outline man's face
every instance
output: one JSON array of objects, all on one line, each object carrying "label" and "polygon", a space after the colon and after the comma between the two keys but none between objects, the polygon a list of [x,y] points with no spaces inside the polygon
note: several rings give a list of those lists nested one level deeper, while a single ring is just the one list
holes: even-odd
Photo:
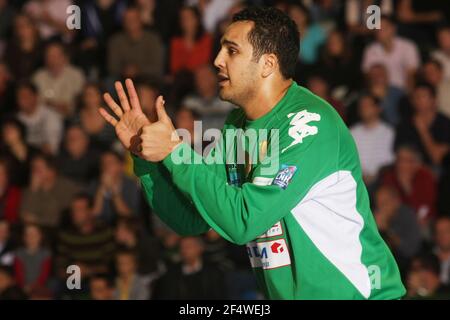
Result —
[{"label": "man's face", "polygon": [[190,237],[188,238],[183,238],[180,242],[180,253],[181,257],[184,262],[191,262],[201,257],[203,250],[202,244],[199,241],[199,240],[194,237]]},{"label": "man's face", "polygon": [[428,111],[433,109],[435,104],[435,100],[433,96],[428,89],[419,87],[419,88],[415,89],[413,93],[413,101],[414,109],[419,112],[422,111]]},{"label": "man's face", "polygon": [[106,281],[102,279],[95,279],[90,282],[90,287],[91,295],[93,300],[111,300],[112,298],[112,290],[108,285]]},{"label": "man's face", "polygon": [[443,75],[442,71],[441,70],[436,64],[432,63],[428,63],[424,65],[423,70],[425,80],[435,86],[439,85],[442,79]]},{"label": "man's face", "polygon": [[71,207],[71,213],[72,223],[76,226],[80,227],[84,225],[86,222],[90,221],[91,217],[92,217],[91,210],[88,203],[85,199],[76,199],[72,202]]},{"label": "man's face", "polygon": [[116,260],[118,272],[123,275],[127,275],[135,273],[136,269],[136,264],[135,260],[133,256],[128,254],[122,254],[117,256],[117,260]]},{"label": "man's face", "polygon": [[67,59],[65,55],[64,50],[58,45],[52,45],[46,49],[45,59],[47,67],[51,70],[55,70],[56,71],[64,67],[67,63]]},{"label": "man's face", "polygon": [[396,31],[396,29],[394,25],[389,21],[385,19],[381,20],[380,28],[376,33],[376,37],[378,41],[382,43],[386,43],[390,41],[394,38]]},{"label": "man's face", "polygon": [[368,122],[374,119],[379,118],[381,112],[380,107],[376,105],[374,101],[369,97],[361,97],[358,108],[359,114],[363,122]]},{"label": "man's face", "polygon": [[133,33],[141,30],[142,28],[142,24],[139,12],[138,10],[130,9],[125,12],[123,20],[123,25],[125,30],[129,33]]},{"label": "man's face", "polygon": [[215,66],[219,69],[218,75],[219,79],[219,94],[221,99],[228,101],[237,105],[242,106],[254,96],[257,88],[259,87],[261,79],[261,66],[253,59],[253,48],[248,39],[248,33],[252,30],[253,22],[240,21],[231,24],[227,29],[222,39],[222,46],[214,62]]},{"label": "man's face", "polygon": [[38,101],[37,95],[30,89],[25,87],[23,87],[18,90],[17,95],[17,103],[20,110],[26,113],[31,113],[36,109]]},{"label": "man's face", "polygon": [[68,151],[72,156],[82,155],[83,154],[87,151],[89,142],[88,137],[82,130],[81,128],[75,127],[71,127],[67,132],[65,140],[65,144]]},{"label": "man's face", "polygon": [[101,169],[102,173],[105,173],[110,175],[116,177],[122,174],[123,172],[123,164],[113,155],[109,153],[107,153],[102,156],[101,161]]}]

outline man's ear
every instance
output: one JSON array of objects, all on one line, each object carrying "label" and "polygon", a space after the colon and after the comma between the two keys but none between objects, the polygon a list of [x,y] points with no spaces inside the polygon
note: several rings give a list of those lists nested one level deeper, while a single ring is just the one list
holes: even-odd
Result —
[{"label": "man's ear", "polygon": [[278,68],[278,60],[275,54],[271,53],[272,54],[264,54],[261,58],[263,63],[262,76],[265,78],[269,76],[275,72]]}]

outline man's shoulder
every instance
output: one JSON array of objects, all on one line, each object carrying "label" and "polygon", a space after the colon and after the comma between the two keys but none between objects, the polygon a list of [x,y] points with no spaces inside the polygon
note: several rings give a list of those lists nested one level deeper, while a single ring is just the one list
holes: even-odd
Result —
[{"label": "man's shoulder", "polygon": [[325,127],[336,127],[344,123],[336,111],[327,101],[301,86],[297,86],[290,96],[287,98],[286,107],[281,109],[277,115],[280,120],[291,125],[299,120],[302,122],[308,121],[316,121],[318,126]]}]

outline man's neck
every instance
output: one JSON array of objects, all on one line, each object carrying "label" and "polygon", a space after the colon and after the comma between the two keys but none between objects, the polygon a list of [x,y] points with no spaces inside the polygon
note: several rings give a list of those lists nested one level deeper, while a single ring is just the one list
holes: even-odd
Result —
[{"label": "man's neck", "polygon": [[267,84],[267,86],[261,86],[257,95],[257,96],[252,98],[243,108],[249,120],[255,120],[265,115],[271,111],[283,98],[292,84],[292,80],[288,79],[275,86],[270,83]]}]

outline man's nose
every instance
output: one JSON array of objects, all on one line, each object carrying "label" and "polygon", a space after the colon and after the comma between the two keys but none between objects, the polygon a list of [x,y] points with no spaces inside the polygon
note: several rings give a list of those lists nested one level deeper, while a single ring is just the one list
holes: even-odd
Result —
[{"label": "man's nose", "polygon": [[222,49],[217,55],[214,61],[214,66],[220,70],[220,69],[224,68],[224,63],[222,55]]}]

